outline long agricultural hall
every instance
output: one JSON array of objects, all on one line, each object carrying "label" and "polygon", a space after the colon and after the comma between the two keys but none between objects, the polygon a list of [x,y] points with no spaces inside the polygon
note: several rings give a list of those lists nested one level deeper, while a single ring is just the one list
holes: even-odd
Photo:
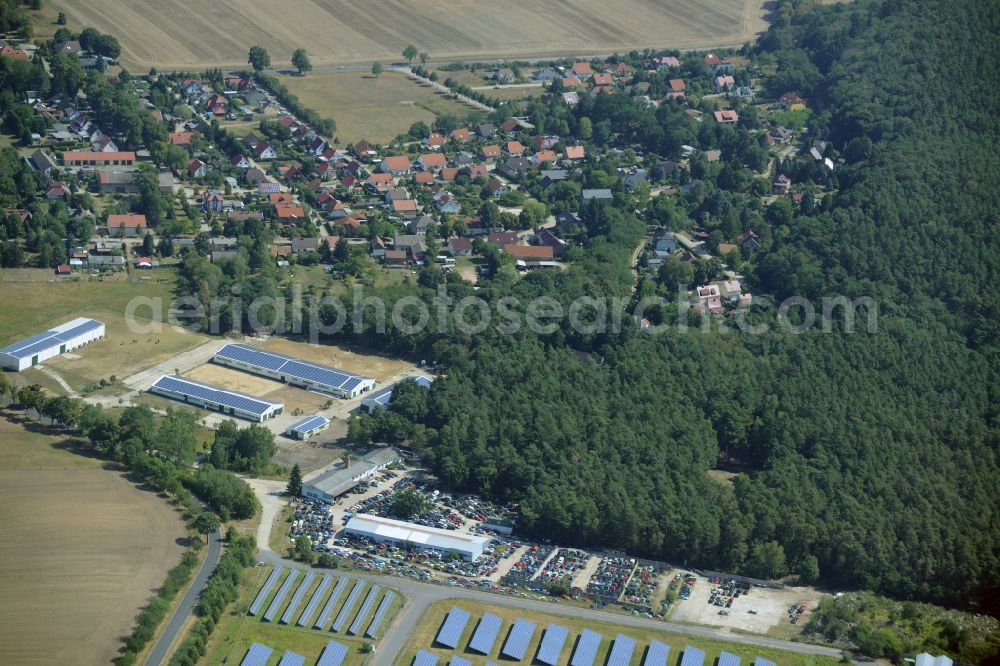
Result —
[{"label": "long agricultural hall", "polygon": [[286,383],[301,388],[329,394],[345,399],[355,398],[372,389],[375,385],[374,379],[345,372],[296,358],[239,344],[227,344],[216,353],[213,359],[215,363]]},{"label": "long agricultural hall", "polygon": [[180,376],[163,375],[150,387],[149,392],[192,405],[251,421],[262,422],[282,413],[284,405],[253,396],[211,385]]},{"label": "long agricultural hall", "polygon": [[102,322],[86,318],[77,318],[48,330],[7,346],[0,350],[0,367],[19,372],[49,359],[80,347],[88,343],[105,337],[105,326]]}]

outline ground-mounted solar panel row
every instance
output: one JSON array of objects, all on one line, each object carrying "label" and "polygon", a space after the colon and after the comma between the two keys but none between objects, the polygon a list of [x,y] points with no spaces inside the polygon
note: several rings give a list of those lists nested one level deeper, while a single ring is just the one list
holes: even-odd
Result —
[{"label": "ground-mounted solar panel row", "polygon": [[754,666],[776,666],[775,662],[761,657],[757,657],[754,662]]},{"label": "ground-mounted solar panel row", "polygon": [[647,651],[646,656],[643,662],[643,666],[666,666],[669,655],[670,649],[669,645],[656,640],[652,640]]},{"label": "ground-mounted solar panel row", "polygon": [[536,657],[538,661],[549,666],[555,666],[563,649],[568,633],[568,628],[557,625],[550,624],[546,629]]},{"label": "ground-mounted solar panel row", "polygon": [[722,651],[718,661],[718,666],[740,666],[741,658],[726,651]]},{"label": "ground-mounted solar panel row", "polygon": [[449,666],[472,666],[472,661],[456,655],[451,658],[449,662]]},{"label": "ground-mounted solar panel row", "polygon": [[412,666],[436,666],[438,659],[435,655],[424,650],[419,650],[416,655]]},{"label": "ground-mounted solar panel row", "polygon": [[607,666],[628,666],[635,647],[635,640],[628,636],[618,633],[615,638],[613,647],[607,661]]},{"label": "ground-mounted solar panel row", "polygon": [[331,631],[336,632],[340,632],[350,613],[352,607],[353,607],[365,586],[364,581],[358,580],[355,585],[333,623],[331,627]]},{"label": "ground-mounted solar panel row", "polygon": [[705,654],[702,650],[689,646],[685,646],[680,664],[680,666],[701,666],[704,662]]},{"label": "ground-mounted solar panel row", "polygon": [[369,613],[380,590],[379,585],[373,585],[363,603],[354,620],[347,631],[351,635],[358,635],[362,629],[364,621]]},{"label": "ground-mounted solar panel row", "polygon": [[395,596],[394,592],[388,591],[384,596],[374,616],[364,635],[369,638],[375,638],[379,628],[393,601]]},{"label": "ground-mounted solar panel row", "polygon": [[569,666],[592,666],[602,639],[601,635],[589,629],[585,629],[582,633]]},{"label": "ground-mounted solar panel row", "polygon": [[342,595],[348,583],[348,578],[340,578],[329,599],[323,609],[314,626],[315,629],[324,629],[329,622],[334,608],[337,602]]},{"label": "ground-mounted solar panel row", "polygon": [[316,666],[340,666],[348,654],[349,649],[346,645],[331,640],[327,644],[320,658],[317,662]]},{"label": "ground-mounted solar panel row", "polygon": [[332,578],[329,574],[324,576],[297,622],[297,626],[306,626],[309,618],[313,615],[320,602],[321,602],[324,594],[332,582]]},{"label": "ground-mounted solar panel row", "polygon": [[255,642],[250,647],[247,653],[241,663],[241,666],[266,666],[268,660],[273,652],[272,648]]},{"label": "ground-mounted solar panel row", "polygon": [[469,645],[470,649],[485,655],[491,652],[502,624],[502,620],[499,616],[486,612],[482,618],[475,632]]},{"label": "ground-mounted solar panel row", "polygon": [[290,651],[286,651],[283,655],[277,666],[304,666],[305,662],[305,657],[297,653]]},{"label": "ground-mounted solar panel row", "polygon": [[450,611],[437,635],[435,641],[441,645],[453,649],[457,647],[461,634],[470,618],[470,614],[466,611],[457,607],[453,607]]},{"label": "ground-mounted solar panel row", "polygon": [[516,660],[522,660],[526,652],[529,643],[536,629],[536,625],[529,621],[519,618],[515,622],[507,639],[500,654]]},{"label": "ground-mounted solar panel row", "polygon": [[290,623],[294,615],[294,613],[315,576],[314,572],[307,571],[306,576],[293,595],[286,609],[281,617],[280,622],[286,625]]},{"label": "ground-mounted solar panel row", "polygon": [[283,566],[277,566],[268,577],[248,611],[251,616],[256,616],[271,590],[280,576],[283,570]]},{"label": "ground-mounted solar panel row", "polygon": [[275,596],[263,617],[264,620],[269,622],[272,621],[290,589],[292,585],[299,576],[299,569],[291,569]]}]

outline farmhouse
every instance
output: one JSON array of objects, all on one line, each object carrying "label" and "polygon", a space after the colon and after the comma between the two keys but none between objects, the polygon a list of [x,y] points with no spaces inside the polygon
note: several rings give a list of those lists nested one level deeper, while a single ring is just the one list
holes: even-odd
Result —
[{"label": "farmhouse", "polygon": [[147,228],[147,221],[145,215],[139,214],[114,214],[108,216],[107,223],[107,231],[109,235],[121,234],[125,236],[136,236]]},{"label": "farmhouse", "polygon": [[399,452],[391,448],[375,449],[360,460],[354,461],[347,457],[344,464],[337,463],[333,466],[320,471],[303,481],[302,496],[309,499],[332,503],[336,498],[352,489],[361,481],[401,459]]},{"label": "farmhouse", "polygon": [[293,439],[305,440],[314,435],[328,428],[330,421],[324,417],[317,415],[303,419],[289,426],[285,433],[289,437]]},{"label": "farmhouse", "polygon": [[115,152],[75,151],[68,151],[63,153],[62,161],[64,166],[130,166],[134,165],[136,159],[136,155],[133,151]]},{"label": "farmhouse", "polygon": [[[361,410],[374,415],[377,411],[386,409],[391,401],[393,391],[396,386],[395,384],[381,390],[362,400],[361,405]],[[424,388],[429,388],[433,380],[420,376],[411,378],[420,386]]]},{"label": "farmhouse", "polygon": [[369,378],[335,370],[328,367],[276,353],[238,344],[227,344],[215,354],[213,361],[218,364],[242,370],[309,390],[313,390],[334,395],[346,399],[355,398],[374,387],[375,381]]},{"label": "farmhouse", "polygon": [[12,344],[0,350],[0,367],[19,372],[46,360],[82,346],[105,336],[105,326],[102,322],[85,318],[77,318],[44,332]]},{"label": "farmhouse", "polygon": [[365,514],[358,514],[351,518],[344,531],[349,534],[354,534],[378,541],[407,544],[423,550],[441,553],[456,553],[467,561],[473,561],[482,556],[484,548],[491,542],[489,538],[448,530],[423,526],[401,521]]},{"label": "farmhouse", "polygon": [[251,421],[262,422],[281,414],[283,410],[283,404],[271,402],[257,397],[229,390],[183,377],[170,375],[163,375],[150,387],[149,392],[175,400]]}]

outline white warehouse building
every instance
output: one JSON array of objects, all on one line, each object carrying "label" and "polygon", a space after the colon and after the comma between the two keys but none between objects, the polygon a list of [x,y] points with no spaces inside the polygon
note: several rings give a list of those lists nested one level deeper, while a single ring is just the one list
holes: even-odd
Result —
[{"label": "white warehouse building", "polygon": [[0,364],[3,368],[19,372],[49,359],[80,347],[88,343],[106,336],[104,323],[86,318],[78,318],[44,332],[12,344],[0,350]]},{"label": "white warehouse building", "polygon": [[361,536],[377,541],[409,544],[419,549],[441,553],[457,553],[467,561],[473,561],[481,557],[485,548],[492,542],[490,538],[461,532],[429,527],[367,514],[357,514],[351,518],[344,529],[346,533]]},{"label": "white warehouse building", "polygon": [[300,388],[331,394],[344,399],[355,398],[375,387],[375,380],[366,377],[337,370],[301,359],[240,344],[227,344],[214,355],[213,362],[293,385]]}]

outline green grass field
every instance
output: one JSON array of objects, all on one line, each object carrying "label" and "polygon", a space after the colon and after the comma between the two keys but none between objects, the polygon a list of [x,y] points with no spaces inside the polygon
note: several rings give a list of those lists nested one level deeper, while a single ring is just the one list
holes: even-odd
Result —
[{"label": "green grass field", "polygon": [[[273,567],[266,566],[245,571],[239,590],[239,598],[228,614],[221,619],[208,644],[204,664],[211,666],[240,663],[253,641],[273,647],[274,652],[268,662],[269,666],[276,665],[285,650],[291,650],[305,656],[307,663],[315,663],[329,640],[335,640],[348,646],[351,650],[343,663],[347,666],[360,666],[368,655],[362,651],[362,646],[373,641],[346,635],[344,631],[339,632],[319,631],[308,628],[297,627],[293,622],[290,627],[276,622],[292,597],[295,586],[289,592],[274,621],[270,623],[244,614]],[[305,608],[322,578],[321,572],[317,570],[317,578],[311,583],[295,615]],[[398,592],[382,625],[388,627],[402,606],[402,600]],[[366,627],[385,592],[383,588],[363,623]],[[333,609],[333,618],[339,612],[348,595],[349,585]],[[287,573],[284,573],[265,602],[264,609],[270,603]],[[355,611],[360,608],[368,587],[354,605]],[[329,595],[336,582],[335,578],[325,595]],[[354,620],[353,614],[347,624]]]},{"label": "green grass field", "polygon": [[308,107],[325,117],[332,117],[337,123],[336,135],[342,146],[365,138],[373,142],[385,142],[406,131],[414,122],[422,121],[430,125],[438,115],[449,114],[462,118],[472,111],[470,107],[449,99],[427,87],[421,86],[397,72],[384,72],[378,79],[367,73],[356,72],[312,73],[302,77],[281,75],[280,80]]},{"label": "green grass field", "polygon": [[[423,649],[437,655],[440,663],[446,663],[452,654],[456,653],[480,666],[488,661],[515,663],[499,655],[510,626],[517,617],[536,623],[537,628],[528,647],[524,663],[530,663],[541,642],[544,628],[550,623],[566,627],[570,633],[556,666],[566,666],[569,662],[576,637],[586,628],[596,631],[604,637],[594,663],[603,665],[610,650],[613,639],[620,632],[637,640],[630,664],[634,666],[641,664],[647,645],[654,638],[671,646],[668,664],[676,664],[684,647],[689,645],[706,651],[706,664],[714,664],[721,651],[725,650],[742,658],[743,663],[751,663],[758,656],[770,659],[780,666],[833,666],[839,660],[829,657],[806,656],[783,651],[703,638],[689,637],[656,630],[622,626],[611,623],[596,622],[463,600],[445,600],[431,606],[414,632],[406,648],[397,659],[396,666],[410,666],[417,651]],[[457,652],[434,647],[433,640],[448,612],[454,605],[463,608],[472,613],[472,618],[463,632]],[[488,611],[501,616],[504,622],[491,653],[484,656],[466,649],[480,617]]]}]

